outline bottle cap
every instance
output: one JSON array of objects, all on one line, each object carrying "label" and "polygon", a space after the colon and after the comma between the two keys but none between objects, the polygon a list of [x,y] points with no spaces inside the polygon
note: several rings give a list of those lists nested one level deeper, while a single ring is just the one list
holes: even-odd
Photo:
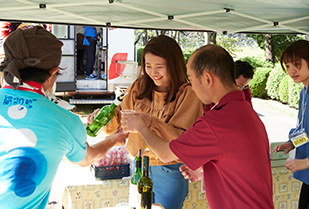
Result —
[{"label": "bottle cap", "polygon": [[123,100],[123,98],[129,93],[127,92],[126,92],[122,94],[115,99],[114,104],[118,106]]}]

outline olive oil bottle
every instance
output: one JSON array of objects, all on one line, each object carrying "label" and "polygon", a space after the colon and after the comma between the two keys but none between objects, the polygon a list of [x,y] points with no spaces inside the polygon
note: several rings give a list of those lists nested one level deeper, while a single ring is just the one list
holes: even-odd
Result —
[{"label": "olive oil bottle", "polygon": [[151,209],[152,203],[153,187],[153,183],[151,179],[150,179],[148,175],[149,173],[149,158],[148,156],[144,156],[143,159],[143,171],[142,176],[138,181],[137,185],[138,189],[138,191],[141,195],[141,209]]}]

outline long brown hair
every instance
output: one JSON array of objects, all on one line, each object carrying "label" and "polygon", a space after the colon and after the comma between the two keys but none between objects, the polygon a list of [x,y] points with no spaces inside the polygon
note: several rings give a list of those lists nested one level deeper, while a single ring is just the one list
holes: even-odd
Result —
[{"label": "long brown hair", "polygon": [[145,54],[150,53],[157,56],[164,58],[166,62],[167,71],[169,75],[170,80],[169,78],[168,94],[165,100],[166,104],[167,103],[173,100],[177,92],[179,87],[184,83],[188,82],[186,71],[186,65],[184,57],[181,49],[177,42],[173,39],[169,37],[164,35],[160,35],[151,39],[146,45],[143,50],[141,62],[141,66],[142,74],[139,80],[139,88],[140,90],[136,98],[138,99],[147,98],[152,100],[152,93],[155,87],[155,84],[151,78],[147,74],[145,70]]}]

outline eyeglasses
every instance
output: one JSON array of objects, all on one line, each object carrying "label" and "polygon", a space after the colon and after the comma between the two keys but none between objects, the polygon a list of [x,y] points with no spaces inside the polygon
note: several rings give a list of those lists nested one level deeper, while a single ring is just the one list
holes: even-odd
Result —
[{"label": "eyeglasses", "polygon": [[238,89],[241,90],[248,89],[249,88],[248,84],[247,86],[238,86],[237,84]]}]

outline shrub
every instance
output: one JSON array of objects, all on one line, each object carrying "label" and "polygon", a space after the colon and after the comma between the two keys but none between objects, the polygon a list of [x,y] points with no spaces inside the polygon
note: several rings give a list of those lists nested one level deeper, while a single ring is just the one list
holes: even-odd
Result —
[{"label": "shrub", "polygon": [[279,98],[282,103],[288,103],[289,99],[289,82],[290,76],[288,75],[286,75],[282,80],[280,83],[279,88]]},{"label": "shrub", "polygon": [[299,100],[300,91],[301,91],[304,86],[302,83],[300,83],[296,84],[291,78],[288,80],[289,86],[289,104],[291,107],[298,108]]},{"label": "shrub", "polygon": [[266,89],[266,84],[270,71],[271,73],[272,68],[257,68],[255,71],[255,73],[252,80],[250,81],[249,86],[251,90],[252,94],[253,97],[257,97],[265,99],[269,97],[268,96],[265,87]]},{"label": "shrub", "polygon": [[282,69],[280,64],[276,64],[275,68],[273,68],[269,75],[266,85],[266,88],[268,96],[272,99],[280,100],[279,99],[279,85],[282,79],[287,75]]},{"label": "shrub", "polygon": [[272,62],[266,60],[265,56],[261,55],[258,56],[246,57],[239,58],[241,59],[238,60],[246,61],[254,67],[257,68],[273,68],[274,66]]}]

